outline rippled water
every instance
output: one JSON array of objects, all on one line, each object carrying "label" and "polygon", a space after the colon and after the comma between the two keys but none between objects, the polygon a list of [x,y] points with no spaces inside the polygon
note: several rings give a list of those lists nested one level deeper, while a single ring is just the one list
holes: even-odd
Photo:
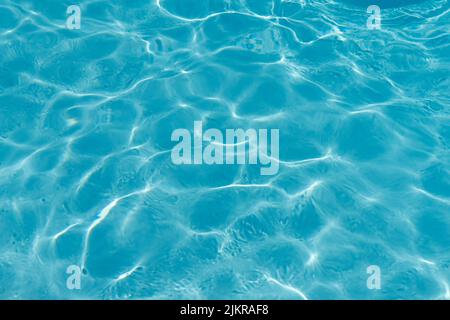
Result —
[{"label": "rippled water", "polygon": [[[81,1],[81,30],[66,29],[66,10],[72,1],[28,0],[0,0],[0,298],[47,298],[251,299],[450,299],[450,92],[449,1],[209,0]],[[196,119],[213,128],[280,128],[280,169],[276,176],[260,176],[258,167],[246,165],[175,166],[170,159],[172,129],[191,128]],[[367,29],[367,6],[373,3],[382,8],[382,30]],[[73,265],[83,269],[80,290],[67,288],[67,267]],[[368,265],[380,266],[381,290],[369,290],[366,285]]]}]

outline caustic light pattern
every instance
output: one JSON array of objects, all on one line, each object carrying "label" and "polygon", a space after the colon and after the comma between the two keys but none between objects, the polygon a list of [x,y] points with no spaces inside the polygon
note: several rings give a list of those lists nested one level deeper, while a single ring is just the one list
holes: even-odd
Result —
[{"label": "caustic light pattern", "polygon": [[[80,0],[0,0],[0,299],[450,299],[450,34],[450,0],[336,0]],[[240,146],[242,161],[227,161]],[[238,141],[226,139],[226,132],[240,134]],[[173,161],[173,150],[182,150],[178,156],[187,161]],[[269,167],[276,168],[268,174],[260,174]],[[174,136],[193,140],[174,141]],[[200,122],[202,133],[193,130]]]}]

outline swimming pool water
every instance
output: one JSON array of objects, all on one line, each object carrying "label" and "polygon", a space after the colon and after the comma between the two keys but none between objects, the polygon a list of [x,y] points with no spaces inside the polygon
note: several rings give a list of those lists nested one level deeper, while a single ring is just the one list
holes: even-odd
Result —
[{"label": "swimming pool water", "polygon": [[[450,2],[446,0],[413,1],[293,0],[81,0],[76,3],[64,0],[0,0],[0,299],[450,299]],[[171,160],[172,132],[179,127],[192,131],[194,121],[202,121],[205,128],[279,129],[279,171],[273,175],[261,175],[259,165],[175,165]],[[80,29],[67,29],[67,7],[78,4],[81,14]],[[368,29],[368,5],[381,7],[381,29]],[[380,288],[368,288],[369,266],[379,267]],[[71,270],[80,270],[79,288],[68,285]]]}]

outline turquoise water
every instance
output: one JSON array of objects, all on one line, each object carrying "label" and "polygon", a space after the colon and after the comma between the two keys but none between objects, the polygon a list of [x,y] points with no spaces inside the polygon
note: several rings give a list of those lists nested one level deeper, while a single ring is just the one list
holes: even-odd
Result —
[{"label": "turquoise water", "polygon": [[[0,0],[0,299],[450,299],[450,12],[449,0],[418,1],[294,0],[190,0],[78,1],[81,11],[80,29],[66,29],[67,7],[75,3],[63,0]],[[178,128],[192,129],[195,120],[210,128],[277,128],[280,134],[279,171],[274,175],[262,176],[257,165],[175,165],[171,160],[171,133]],[[368,5],[381,6],[381,30],[367,28]],[[381,283],[379,289],[368,289],[368,266],[379,266]],[[67,286],[69,265],[81,271],[78,288]]]}]

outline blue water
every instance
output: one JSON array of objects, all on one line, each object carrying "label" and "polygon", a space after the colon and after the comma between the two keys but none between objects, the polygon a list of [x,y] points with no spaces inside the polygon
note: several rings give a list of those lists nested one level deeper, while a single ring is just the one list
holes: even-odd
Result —
[{"label": "blue water", "polygon": [[[450,1],[264,0],[141,0],[125,1],[85,0],[77,2],[81,9],[81,29],[66,29],[66,8],[74,2],[62,0],[0,0],[0,299],[450,299]],[[174,165],[171,160],[171,132],[177,128],[191,129],[195,120],[211,128],[278,128],[280,132],[280,168],[275,176],[262,176],[257,165]],[[380,31],[367,29],[367,5],[379,4],[383,20]],[[381,288],[369,289],[367,267],[373,265],[380,268]],[[80,288],[68,288],[68,266],[80,268]]]}]

